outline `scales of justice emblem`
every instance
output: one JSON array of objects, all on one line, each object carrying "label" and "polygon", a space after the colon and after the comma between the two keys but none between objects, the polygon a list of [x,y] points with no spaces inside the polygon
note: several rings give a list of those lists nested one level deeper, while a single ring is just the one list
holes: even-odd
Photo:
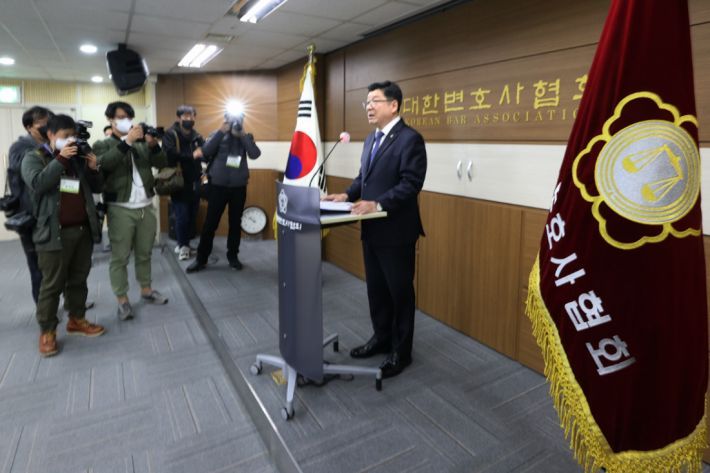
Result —
[{"label": "scales of justice emblem", "polygon": [[[592,214],[598,222],[601,235],[611,245],[621,249],[633,249],[648,243],[655,243],[663,240],[670,235],[680,238],[691,235],[700,235],[700,229],[677,229],[672,226],[689,213],[696,205],[700,191],[700,158],[696,141],[681,124],[691,124],[697,127],[697,120],[691,115],[681,116],[674,106],[662,102],[658,95],[648,92],[639,92],[628,96],[617,105],[614,115],[606,121],[601,135],[596,136],[576,158],[573,167],[573,178],[584,199],[592,202]],[[630,102],[641,98],[653,100],[661,109],[672,113],[674,121],[655,119],[638,121],[612,134],[609,130],[614,122],[622,116],[624,106]],[[613,236],[614,232],[599,209],[603,203],[618,215],[629,221],[648,226],[660,226],[659,233],[644,236],[634,242],[623,242]],[[592,147],[600,141],[605,142],[597,157],[594,169],[594,177],[598,195],[592,195],[579,177],[578,170],[581,161],[591,154]]]}]

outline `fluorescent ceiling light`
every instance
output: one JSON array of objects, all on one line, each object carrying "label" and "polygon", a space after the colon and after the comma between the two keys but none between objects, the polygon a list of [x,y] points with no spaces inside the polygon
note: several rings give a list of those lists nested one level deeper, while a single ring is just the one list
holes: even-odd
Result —
[{"label": "fluorescent ceiling light", "polygon": [[80,48],[79,48],[82,53],[89,54],[95,54],[98,50],[96,46],[92,44],[87,44],[80,45]]},{"label": "fluorescent ceiling light", "polygon": [[15,64],[15,60],[13,58],[6,56],[2,56],[4,57],[0,57],[0,65],[9,66],[10,66]]},{"label": "fluorescent ceiling light", "polygon": [[102,83],[103,81],[103,80],[102,76],[96,75],[91,77],[91,81],[95,83]]},{"label": "fluorescent ceiling light", "polygon": [[240,21],[244,22],[255,23],[264,18],[283,4],[287,0],[250,0],[241,8],[238,14]]},{"label": "fluorescent ceiling light", "polygon": [[220,48],[215,45],[207,45],[198,43],[184,56],[178,64],[179,67],[183,67],[200,68],[206,64],[222,51],[222,48]]}]

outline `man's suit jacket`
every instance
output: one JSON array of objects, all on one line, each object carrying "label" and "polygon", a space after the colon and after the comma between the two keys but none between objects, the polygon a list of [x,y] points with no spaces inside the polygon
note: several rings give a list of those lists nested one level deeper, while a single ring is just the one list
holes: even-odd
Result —
[{"label": "man's suit jacket", "polygon": [[410,244],[416,241],[420,235],[424,235],[418,205],[417,197],[422,188],[426,174],[427,160],[424,140],[418,132],[400,120],[383,139],[376,154],[370,164],[370,153],[374,143],[375,131],[366,138],[362,154],[360,172],[346,192],[350,202],[360,199],[378,202],[388,214],[387,218],[362,221],[362,240],[372,245],[388,246]]}]

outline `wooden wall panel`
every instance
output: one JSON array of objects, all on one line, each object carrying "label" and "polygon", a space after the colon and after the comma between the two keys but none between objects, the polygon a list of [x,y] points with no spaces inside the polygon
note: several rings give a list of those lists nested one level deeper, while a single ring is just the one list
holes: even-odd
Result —
[{"label": "wooden wall panel", "polygon": [[547,216],[547,211],[526,208],[522,210],[523,216],[520,245],[519,286],[517,340],[517,352],[515,358],[523,364],[541,373],[545,369],[541,351],[532,333],[532,325],[525,313],[525,304],[528,292],[528,282],[530,271],[536,258],[540,245],[542,234]]},{"label": "wooden wall panel", "polygon": [[[440,141],[493,141],[506,142],[563,141],[568,138],[579,102],[579,91],[576,79],[585,74],[595,52],[595,47],[588,46],[489,65],[458,70],[399,82],[405,94],[402,115],[408,123],[422,133],[425,139]],[[366,88],[346,92],[346,126],[356,139],[363,139],[371,129],[366,120],[361,104],[367,93]],[[559,94],[549,94],[549,98],[558,98],[559,102],[555,107],[536,101],[534,84],[540,81],[552,83],[560,80]],[[444,103],[446,91],[461,92],[462,101],[449,105],[450,113]],[[424,96],[436,97],[438,93],[438,105],[423,111]],[[478,103],[472,94],[479,89],[484,91],[482,103]]]},{"label": "wooden wall panel", "polygon": [[516,207],[426,192],[419,197],[426,236],[419,241],[418,278],[418,306],[424,311],[508,356],[515,357],[517,332],[520,240],[522,210]]},{"label": "wooden wall panel", "polygon": [[[278,124],[278,141],[291,141],[295,127],[297,115],[298,103],[300,96],[300,83],[306,62],[306,57],[281,68],[276,71],[277,81],[277,92],[278,102],[276,119]],[[324,136],[325,97],[324,56],[316,54],[316,73],[314,87],[316,106],[319,118],[320,135]]]},{"label": "wooden wall panel", "polygon": [[[707,23],[691,28],[691,36],[693,51],[693,61],[697,114],[700,125],[699,130],[699,139],[704,146],[710,145],[710,105],[710,17]],[[705,3],[710,6],[710,1]]]},{"label": "wooden wall panel", "polygon": [[[247,197],[245,206],[255,205],[260,207],[266,211],[268,216],[267,227],[263,235],[263,239],[274,239],[272,221],[275,210],[275,180],[280,177],[278,172],[271,170],[254,170],[250,169],[250,179],[247,188]],[[160,228],[162,232],[167,234],[169,229],[168,214],[168,207],[169,197],[161,196],[159,202],[159,208]],[[207,204],[206,200],[201,200],[196,222],[197,228],[197,236],[199,237],[206,216]],[[217,236],[227,236],[229,228],[228,215],[228,207],[223,214],[216,232]]]},{"label": "wooden wall panel", "polygon": [[340,50],[326,56],[324,62],[324,78],[325,84],[324,88],[325,100],[324,114],[325,128],[324,140],[329,141],[338,141],[340,132],[345,130],[344,114],[345,58],[344,52]]},{"label": "wooden wall panel", "polygon": [[386,79],[401,80],[408,78],[424,77],[443,72],[592,44],[598,41],[610,0],[588,0],[579,2],[522,0],[503,2],[492,0],[483,0],[460,5],[447,11],[346,48],[346,90],[362,89],[372,82]]},{"label": "wooden wall panel", "polygon": [[231,100],[241,101],[245,107],[245,120],[244,125],[247,130],[255,135],[256,139],[262,141],[271,141],[276,139],[277,135],[275,122],[276,110],[276,79],[273,73],[217,73],[213,74],[200,74],[184,75],[184,96],[185,102],[196,107],[198,112],[196,127],[205,137],[220,127],[223,122],[227,103]]},{"label": "wooden wall panel", "polygon": [[250,169],[250,178],[247,190],[246,206],[255,205],[260,207],[267,212],[267,228],[263,235],[263,239],[274,239],[272,223],[276,207],[276,187],[275,182],[279,177],[279,172],[272,170]]},{"label": "wooden wall panel", "polygon": [[176,118],[175,114],[177,107],[185,102],[183,87],[183,75],[159,75],[156,84],[156,108],[157,126],[168,127],[172,125]]},{"label": "wooden wall panel", "polygon": [[689,11],[690,15],[691,25],[693,25],[706,22],[710,22],[710,3],[706,0],[689,0]]},{"label": "wooden wall panel", "polygon": [[[332,228],[323,243],[324,247],[324,260],[330,262],[356,276],[363,280],[365,279],[364,266],[360,236],[360,223],[352,225],[345,225]],[[327,177],[327,184],[329,192],[334,193],[339,193],[344,191],[350,184],[352,180],[333,176]]]}]

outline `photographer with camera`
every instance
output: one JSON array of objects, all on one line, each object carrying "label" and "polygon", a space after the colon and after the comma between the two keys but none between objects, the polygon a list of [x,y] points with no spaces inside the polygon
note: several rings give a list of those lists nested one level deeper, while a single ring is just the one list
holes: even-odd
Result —
[{"label": "photographer with camera", "polygon": [[111,258],[109,268],[110,282],[118,303],[117,316],[122,320],[133,319],[133,310],[128,299],[128,265],[130,254],[134,252],[135,276],[141,288],[141,297],[144,302],[155,304],[166,304],[168,299],[152,287],[151,255],[157,229],[156,212],[152,202],[154,191],[153,166],[159,169],[167,166],[167,157],[160,147],[156,137],[150,134],[144,135],[143,127],[132,123],[135,114],[131,104],[119,101],[110,103],[104,113],[112,125],[113,135],[95,143],[94,147],[100,168],[105,178],[104,201],[107,205],[108,233],[111,246]]},{"label": "photographer with camera", "polygon": [[56,328],[58,324],[57,313],[60,295],[64,294],[65,307],[68,311],[67,334],[94,337],[106,332],[102,326],[88,322],[85,318],[88,276],[90,271],[93,244],[100,241],[100,231],[92,192],[101,192],[104,180],[98,171],[96,157],[86,143],[76,136],[77,125],[72,118],[66,115],[56,115],[49,119],[47,127],[48,146],[43,146],[25,154],[21,168],[22,178],[31,195],[36,223],[32,234],[38,257],[39,268],[43,276],[40,287],[36,315],[41,331],[39,342],[39,354],[45,357],[57,354]]},{"label": "photographer with camera", "polygon": [[[22,122],[27,134],[21,137],[11,145],[9,152],[9,166],[7,172],[7,178],[11,191],[11,195],[18,198],[16,213],[23,212],[32,213],[32,202],[30,194],[22,179],[21,168],[24,157],[29,152],[43,146],[48,147],[47,128],[47,122],[54,114],[45,107],[34,106],[23,113]],[[42,276],[38,264],[35,246],[32,240],[32,228],[17,231],[26,257],[31,280],[33,299],[37,304]]]},{"label": "photographer with camera", "polygon": [[195,108],[189,105],[182,105],[177,108],[176,113],[178,120],[168,129],[163,138],[163,147],[168,159],[168,165],[172,167],[180,166],[185,184],[182,189],[171,194],[172,207],[175,217],[175,229],[177,244],[176,251],[179,255],[179,260],[186,260],[190,258],[191,249],[189,246],[190,238],[194,234],[196,218],[199,206],[199,183],[201,172],[202,147],[204,140],[202,136],[194,130],[196,112]]},{"label": "photographer with camera", "polygon": [[236,270],[242,270],[242,265],[238,258],[241,235],[241,218],[245,203],[249,174],[247,158],[256,159],[261,155],[260,149],[256,146],[253,135],[243,129],[244,115],[231,115],[227,113],[223,124],[219,130],[212,134],[202,148],[203,155],[210,161],[208,174],[210,182],[210,188],[207,198],[208,202],[207,215],[202,230],[195,261],[188,266],[186,272],[191,273],[204,269],[212,249],[214,236],[225,207],[229,204],[229,226],[227,244],[227,256],[230,267]]}]

